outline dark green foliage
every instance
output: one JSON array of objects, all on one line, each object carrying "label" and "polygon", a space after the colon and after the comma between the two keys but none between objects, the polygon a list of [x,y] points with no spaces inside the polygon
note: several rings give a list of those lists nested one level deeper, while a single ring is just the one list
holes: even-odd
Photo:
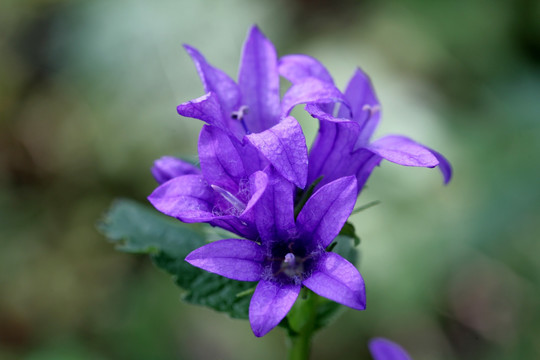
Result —
[{"label": "dark green foliage", "polygon": [[356,235],[356,231],[355,228],[353,224],[347,221],[340,232],[340,236],[351,238],[354,240],[354,246],[358,246],[360,243],[360,238]]}]

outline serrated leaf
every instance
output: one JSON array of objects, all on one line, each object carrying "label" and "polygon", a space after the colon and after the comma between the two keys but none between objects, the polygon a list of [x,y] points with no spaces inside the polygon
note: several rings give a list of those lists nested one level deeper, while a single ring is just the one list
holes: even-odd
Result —
[{"label": "serrated leaf", "polygon": [[150,208],[130,200],[123,199],[115,202],[98,226],[102,233],[121,251],[133,253],[149,254],[154,264],[172,275],[176,284],[184,290],[183,299],[190,303],[209,307],[221,312],[224,312],[235,318],[247,318],[251,296],[245,296],[237,297],[236,294],[243,292],[255,285],[251,282],[241,282],[221,277],[192,266],[183,260],[193,250],[208,243],[207,239],[212,231],[200,231],[203,226],[194,226],[181,223],[163,215]]}]

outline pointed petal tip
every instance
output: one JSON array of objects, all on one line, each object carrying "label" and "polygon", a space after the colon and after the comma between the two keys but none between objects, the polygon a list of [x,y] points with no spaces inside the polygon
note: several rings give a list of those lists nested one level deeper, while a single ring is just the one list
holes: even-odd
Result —
[{"label": "pointed petal tip", "polygon": [[433,148],[426,147],[434,156],[436,159],[438,163],[437,165],[442,175],[443,179],[443,185],[448,185],[453,176],[453,170],[452,166],[447,158],[440,153],[432,149]]},{"label": "pointed petal tip", "polygon": [[345,176],[341,178],[334,181],[337,187],[338,185],[336,184],[342,184],[340,183],[346,184],[345,186],[347,190],[354,190],[354,192],[356,192],[357,184],[357,180],[356,176],[352,175],[348,175],[350,176]]},{"label": "pointed petal tip", "polygon": [[248,32],[248,36],[254,35],[259,36],[261,36],[265,37],[263,32],[262,32],[260,28],[257,24],[253,24],[250,28]]},{"label": "pointed petal tip", "polygon": [[354,72],[353,77],[356,76],[361,76],[367,79],[368,80],[370,80],[370,76],[368,75],[367,74],[361,67],[357,66]]},{"label": "pointed petal tip", "polygon": [[183,43],[182,46],[188,54],[197,53],[198,55],[199,51],[196,48],[186,43]]},{"label": "pointed petal tip", "polygon": [[336,253],[329,252],[324,254],[320,259],[316,270],[307,278],[303,280],[303,285],[319,295],[356,310],[365,310],[366,306],[366,297],[365,284],[362,276],[354,265]]},{"label": "pointed petal tip", "polygon": [[196,262],[195,256],[193,254],[194,251],[193,251],[187,255],[184,260],[194,266],[197,266],[192,262]]},{"label": "pointed petal tip", "polygon": [[301,285],[282,285],[268,281],[261,280],[257,286],[250,302],[249,313],[249,317],[250,325],[255,336],[260,337],[264,336],[278,325],[285,317],[295,302],[301,289]]},{"label": "pointed petal tip", "polygon": [[252,326],[252,331],[255,336],[259,338],[262,337],[272,330],[273,329],[271,329],[253,328]]},{"label": "pointed petal tip", "polygon": [[198,62],[202,59],[204,59],[203,55],[194,47],[188,44],[183,43],[182,45],[184,49],[191,58],[195,63],[197,65]]}]

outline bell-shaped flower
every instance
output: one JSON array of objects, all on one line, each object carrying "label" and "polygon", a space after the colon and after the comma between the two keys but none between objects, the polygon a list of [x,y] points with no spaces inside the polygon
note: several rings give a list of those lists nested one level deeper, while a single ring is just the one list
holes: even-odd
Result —
[{"label": "bell-shaped flower", "polygon": [[[240,153],[244,152],[241,147],[255,147],[262,158],[272,164],[279,173],[298,187],[304,188],[307,181],[307,149],[301,127],[295,119],[288,116],[292,108],[298,104],[314,102],[321,103],[329,103],[337,101],[344,101],[341,93],[333,84],[314,77],[293,85],[280,100],[280,80],[276,50],[273,45],[255,25],[248,33],[242,52],[237,83],[222,71],[209,64],[200,52],[191,46],[185,45],[185,49],[194,61],[206,94],[198,98],[178,106],[177,111],[181,115],[202,120],[212,127],[219,129],[229,136]],[[258,154],[250,152],[254,157]],[[252,159],[255,164],[260,162]]]},{"label": "bell-shaped flower", "polygon": [[[371,138],[379,122],[381,114],[381,107],[368,76],[358,68],[349,82],[336,115],[334,116],[334,104],[312,102],[306,106],[306,110],[320,122],[319,132],[309,154],[308,184],[322,176],[319,186],[344,176],[355,175],[358,182],[358,191],[360,191],[374,168],[384,159],[399,165],[421,167],[440,167],[445,184],[450,181],[452,172],[450,164],[441,154],[404,136],[398,135],[388,135],[374,141]],[[333,80],[326,68],[315,59],[306,55],[286,55],[279,60],[279,72],[293,84],[301,84],[313,78],[333,85]]]},{"label": "bell-shaped flower", "polygon": [[[254,334],[259,337],[263,336],[279,324],[289,311],[297,298],[302,287],[306,287],[315,293],[357,310],[365,309],[365,288],[363,279],[355,266],[336,253],[327,252],[326,249],[338,234],[353,209],[357,195],[356,180],[354,176],[345,177],[324,185],[310,197],[295,220],[293,199],[294,185],[278,174],[273,168],[269,166],[266,170],[266,187],[257,203],[253,208],[259,237],[248,239],[227,239],[213,242],[198,249],[189,254],[186,259],[190,264],[225,277],[242,281],[258,281],[249,306],[249,319]],[[262,187],[254,181],[250,184],[257,189]]]},{"label": "bell-shaped flower", "polygon": [[343,97],[340,91],[332,84],[314,78],[291,87],[281,100],[279,94],[279,77],[276,51],[271,42],[254,26],[250,30],[242,52],[238,84],[222,71],[210,65],[195,48],[185,45],[186,50],[193,59],[207,94],[201,97],[178,106],[178,114],[203,120],[207,123],[201,130],[198,148],[201,171],[177,159],[166,157],[156,161],[152,170],[153,175],[161,185],[149,196],[150,202],[161,212],[185,222],[207,222],[215,226],[219,226],[244,237],[256,237],[256,227],[251,209],[264,189],[264,184],[260,182],[261,187],[254,190],[251,184],[254,178],[266,178],[261,171],[271,164],[280,174],[299,188],[305,188],[308,171],[308,153],[304,135],[298,121],[287,115],[296,104],[310,102],[327,103]]},{"label": "bell-shaped flower", "polygon": [[201,131],[198,147],[200,170],[192,165],[171,157],[165,157],[155,162],[152,172],[160,185],[151,194],[148,199],[156,209],[167,215],[174,217],[186,223],[201,222],[207,222],[214,226],[218,226],[244,237],[258,236],[252,208],[266,187],[266,173],[256,170],[268,164],[259,157],[256,149],[252,147],[240,146],[221,130],[211,126],[205,125]]}]

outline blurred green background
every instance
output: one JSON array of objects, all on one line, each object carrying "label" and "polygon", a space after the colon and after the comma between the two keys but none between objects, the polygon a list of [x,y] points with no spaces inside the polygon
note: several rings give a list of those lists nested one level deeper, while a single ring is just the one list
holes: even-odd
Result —
[{"label": "blurred green background", "polygon": [[[367,283],[368,311],[349,311],[315,337],[312,359],[368,359],[366,341],[373,336],[387,337],[403,345],[415,359],[540,359],[540,2],[534,0],[378,1],[251,1],[247,0],[147,1],[4,0],[0,4],[0,359],[279,359],[285,356],[284,333],[279,328],[260,340],[252,335],[247,322],[231,319],[213,311],[180,303],[180,290],[145,257],[119,253],[96,231],[95,224],[115,197],[129,197],[143,202],[155,186],[149,170],[153,160],[163,155],[195,156],[199,121],[178,117],[175,105],[204,94],[193,65],[180,44],[194,44],[214,64],[235,77],[242,43],[249,26],[256,22],[276,46],[279,54],[306,53],[321,59],[342,89],[357,65],[362,67],[372,78],[383,106],[383,120],[377,134],[402,133],[442,152],[451,160],[456,175],[448,187],[443,187],[437,170],[404,168],[387,162],[375,171],[357,204],[379,199],[382,204],[352,217],[362,241],[360,269]],[[317,124],[299,108],[294,111],[312,142]]]}]

